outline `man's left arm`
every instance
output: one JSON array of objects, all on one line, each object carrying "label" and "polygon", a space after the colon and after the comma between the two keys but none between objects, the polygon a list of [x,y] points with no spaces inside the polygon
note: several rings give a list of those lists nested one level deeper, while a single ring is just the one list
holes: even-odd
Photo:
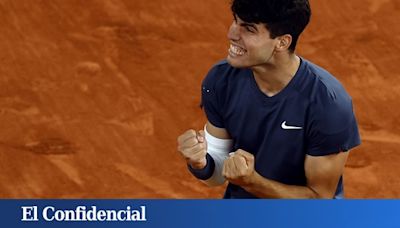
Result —
[{"label": "man's left arm", "polygon": [[333,199],[339,179],[343,173],[346,160],[347,160],[348,152],[341,152],[334,154],[319,156],[306,155],[305,162],[305,173],[307,180],[307,185],[305,186],[289,185],[265,178],[255,171],[254,166],[254,156],[246,151],[238,150],[229,157],[224,163],[223,174],[227,180],[232,183],[240,186],[250,193],[260,198],[322,198]]}]

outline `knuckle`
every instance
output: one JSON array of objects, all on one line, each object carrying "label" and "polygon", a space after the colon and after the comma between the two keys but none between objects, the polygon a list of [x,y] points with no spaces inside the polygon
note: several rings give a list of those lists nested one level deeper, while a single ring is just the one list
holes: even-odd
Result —
[{"label": "knuckle", "polygon": [[200,130],[199,133],[201,136],[205,136],[205,134],[204,130]]},{"label": "knuckle", "polygon": [[184,139],[185,134],[182,134],[178,136],[177,139],[178,142],[182,141],[183,137]]},{"label": "knuckle", "polygon": [[180,144],[181,144],[186,140],[187,136],[186,135],[182,135],[177,138],[177,143]]},{"label": "knuckle", "polygon": [[242,152],[243,150],[242,149],[238,149],[234,152],[237,153],[238,153],[238,154]]},{"label": "knuckle", "polygon": [[197,134],[195,130],[191,129],[190,128],[187,132],[186,130],[186,135],[191,136],[196,136]]}]

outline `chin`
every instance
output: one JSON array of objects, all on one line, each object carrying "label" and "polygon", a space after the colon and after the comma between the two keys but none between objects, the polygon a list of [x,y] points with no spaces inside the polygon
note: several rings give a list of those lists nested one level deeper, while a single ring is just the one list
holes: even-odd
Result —
[{"label": "chin", "polygon": [[238,68],[246,68],[247,66],[241,61],[236,58],[232,58],[232,57],[228,55],[226,59],[229,64],[233,67]]}]

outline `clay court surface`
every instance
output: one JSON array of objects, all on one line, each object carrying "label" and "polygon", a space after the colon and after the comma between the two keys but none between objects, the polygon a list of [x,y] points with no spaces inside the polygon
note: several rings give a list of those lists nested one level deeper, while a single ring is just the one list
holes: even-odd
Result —
[{"label": "clay court surface", "polygon": [[[188,128],[202,129],[205,120],[199,106],[201,80],[213,64],[227,55],[226,31],[232,20],[228,0],[170,0],[166,1],[124,0],[84,1],[0,0],[0,198],[221,198],[224,188],[209,189],[191,176],[176,149],[176,137]],[[345,171],[345,195],[350,198],[400,198],[400,101],[400,29],[399,22],[400,0],[353,0],[323,1],[311,0],[313,14],[311,23],[300,40],[298,54],[326,68],[342,82],[353,98],[363,142],[361,146],[351,152]]]}]

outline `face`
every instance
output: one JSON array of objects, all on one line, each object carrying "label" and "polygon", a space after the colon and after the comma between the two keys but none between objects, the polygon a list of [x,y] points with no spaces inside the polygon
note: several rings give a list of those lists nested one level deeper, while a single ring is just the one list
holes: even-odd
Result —
[{"label": "face", "polygon": [[227,61],[233,66],[239,68],[249,68],[262,65],[269,64],[273,58],[279,39],[271,39],[269,31],[266,28],[264,24],[247,23],[241,20],[239,17],[235,16],[234,20],[229,30],[228,34],[228,38],[230,42],[230,46],[228,52]]}]

